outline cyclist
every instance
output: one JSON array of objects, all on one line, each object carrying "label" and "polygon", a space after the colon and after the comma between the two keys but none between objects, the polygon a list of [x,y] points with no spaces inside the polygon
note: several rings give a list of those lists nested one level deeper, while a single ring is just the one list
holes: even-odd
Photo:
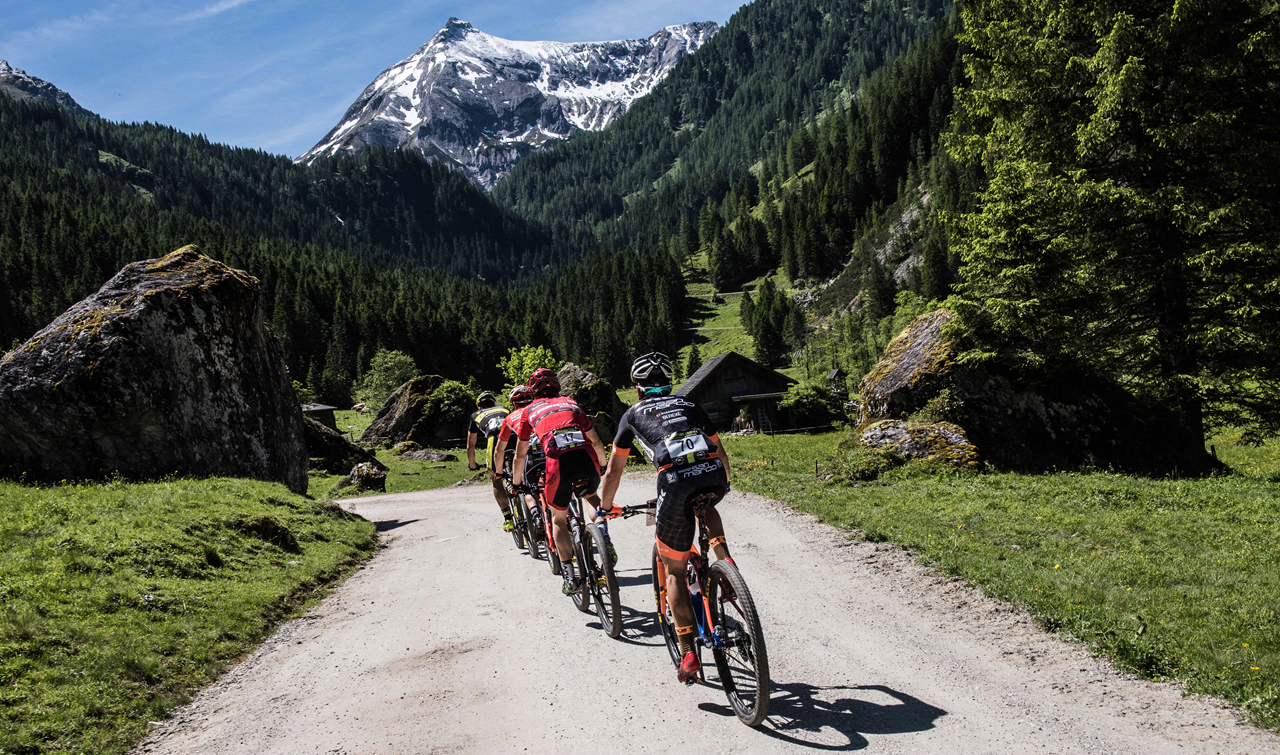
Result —
[{"label": "cyclist", "polygon": [[695,535],[695,516],[689,501],[698,494],[714,492],[716,499],[703,513],[716,559],[729,559],[722,521],[714,506],[729,490],[729,459],[715,428],[704,410],[685,397],[672,395],[672,362],[666,355],[655,352],[636,358],[630,373],[640,400],[624,414],[613,442],[614,452],[603,479],[601,512],[607,513],[614,508],[614,499],[629,456],[638,444],[658,470],[656,525],[656,546],[667,571],[666,590],[682,655],[677,677],[683,683],[695,682],[701,667],[694,645],[694,615],[686,584],[686,567]]},{"label": "cyclist", "polygon": [[[527,407],[534,399],[532,391],[526,385],[518,385],[509,394],[509,402],[513,408],[512,412],[503,420],[495,449],[495,459],[502,459],[500,474],[509,480],[513,470],[517,443],[512,442],[512,438],[518,434],[519,422],[524,416]],[[538,476],[545,463],[545,457],[536,438],[531,436],[527,466],[527,477],[531,480]],[[526,501],[529,506],[538,505],[531,496],[527,496]]]},{"label": "cyclist", "polygon": [[508,414],[507,409],[496,404],[496,397],[491,393],[486,391],[481,393],[477,399],[477,410],[470,416],[467,441],[467,452],[468,468],[473,472],[479,468],[476,461],[477,440],[483,436],[485,443],[485,457],[489,468],[494,497],[504,517],[503,529],[508,532],[514,530],[514,522],[509,508],[510,502],[494,462],[494,446],[502,423]]},{"label": "cyclist", "polygon": [[527,407],[519,425],[516,458],[513,470],[513,484],[522,486],[532,437],[537,436],[546,456],[543,501],[552,520],[553,539],[561,561],[564,580],[563,592],[568,596],[582,586],[572,562],[573,552],[567,520],[568,507],[574,483],[585,482],[592,492],[587,497],[593,509],[601,503],[595,492],[600,480],[601,462],[605,455],[604,447],[585,412],[572,398],[560,396],[560,382],[553,371],[542,368],[535,371],[527,383],[536,400]]}]

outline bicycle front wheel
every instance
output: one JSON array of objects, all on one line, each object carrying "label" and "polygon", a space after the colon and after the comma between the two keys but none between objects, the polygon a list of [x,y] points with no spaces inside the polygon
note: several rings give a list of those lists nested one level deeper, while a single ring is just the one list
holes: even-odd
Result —
[{"label": "bicycle front wheel", "polygon": [[674,620],[672,616],[666,594],[666,569],[660,557],[656,542],[652,554],[652,579],[656,605],[656,619],[663,636],[671,661],[675,667],[679,668],[681,657],[679,643],[675,630]]},{"label": "bicycle front wheel", "polygon": [[574,605],[580,611],[588,614],[591,610],[593,573],[599,573],[591,559],[590,536],[579,527],[573,536],[574,551],[577,562],[575,575],[581,582],[580,588],[571,594]]},{"label": "bicycle front wheel", "polygon": [[719,559],[709,568],[707,597],[710,607],[713,624],[723,640],[723,646],[712,650],[722,685],[737,716],[744,724],[754,727],[762,723],[768,714],[770,687],[768,659],[762,630],[755,604],[744,579],[734,564]]},{"label": "bicycle front wheel", "polygon": [[588,524],[587,528],[589,533],[592,547],[588,549],[588,557],[593,561],[594,581],[592,590],[596,603],[596,611],[604,630],[612,638],[618,638],[622,631],[621,608],[618,584],[603,532],[597,524]]}]

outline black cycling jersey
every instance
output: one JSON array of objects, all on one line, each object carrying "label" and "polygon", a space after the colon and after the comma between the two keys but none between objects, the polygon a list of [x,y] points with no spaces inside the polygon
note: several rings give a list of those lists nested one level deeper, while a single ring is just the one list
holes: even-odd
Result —
[{"label": "black cycling jersey", "polygon": [[506,408],[498,406],[478,410],[471,415],[468,430],[469,434],[474,434],[487,439],[496,436],[501,427],[503,421],[509,413]]},{"label": "black cycling jersey", "polygon": [[669,396],[643,399],[624,413],[614,440],[615,448],[630,452],[635,450],[635,444],[639,444],[650,461],[659,469],[673,464],[680,465],[706,460],[718,450],[710,438],[716,434],[716,429],[704,410],[686,398],[679,396]]}]

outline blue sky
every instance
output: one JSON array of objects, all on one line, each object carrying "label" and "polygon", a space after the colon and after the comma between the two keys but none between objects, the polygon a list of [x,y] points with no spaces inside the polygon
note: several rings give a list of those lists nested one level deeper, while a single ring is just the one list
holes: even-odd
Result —
[{"label": "blue sky", "polygon": [[112,120],[159,122],[221,142],[295,156],[310,148],[335,124],[350,103],[376,75],[426,42],[453,15],[491,34],[518,40],[586,41],[646,37],[669,24],[709,20],[723,23],[745,0],[584,0],[575,3],[546,0],[493,0],[478,2],[427,0],[370,0],[362,2],[317,0],[0,0],[0,58],[69,92],[83,106]]}]

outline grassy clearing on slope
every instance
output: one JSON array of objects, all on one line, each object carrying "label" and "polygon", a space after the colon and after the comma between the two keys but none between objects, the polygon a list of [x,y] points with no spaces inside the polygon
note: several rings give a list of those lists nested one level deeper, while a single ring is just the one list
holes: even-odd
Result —
[{"label": "grassy clearing on slope", "polygon": [[142,484],[119,483],[38,487],[0,481],[0,754],[63,753],[123,753],[148,732],[147,720],[159,720],[266,636],[280,620],[292,615],[371,553],[376,541],[375,526],[332,504],[291,494],[282,485],[231,479],[173,480]]},{"label": "grassy clearing on slope", "polygon": [[[435,462],[402,460],[390,450],[381,448],[376,451],[377,458],[389,468],[386,482],[387,494],[414,492],[442,488],[472,475],[467,468],[465,449],[438,449],[454,455],[459,459],[453,462]],[[346,479],[347,475],[326,475],[313,472],[310,478],[309,490],[310,494],[335,499],[369,495],[367,491],[358,490],[353,487],[339,487],[339,483]],[[335,418],[338,429],[357,441],[371,423],[376,411],[366,411],[363,415],[352,411],[335,411]]]},{"label": "grassy clearing on slope", "polygon": [[[908,467],[887,474],[881,484],[858,488],[814,478],[814,461],[823,466],[840,436],[831,435],[730,438],[727,445],[734,458],[734,486],[785,501],[832,524],[860,529],[869,540],[890,541],[916,549],[922,560],[977,584],[990,594],[1026,607],[1045,627],[1075,636],[1125,669],[1150,679],[1178,679],[1193,691],[1216,695],[1235,703],[1267,727],[1280,725],[1280,487],[1259,477],[1280,474],[1273,446],[1268,467],[1258,462],[1258,476],[1242,474],[1199,480],[1153,480],[1106,474],[920,476]],[[1223,458],[1250,453],[1218,446]]]}]

